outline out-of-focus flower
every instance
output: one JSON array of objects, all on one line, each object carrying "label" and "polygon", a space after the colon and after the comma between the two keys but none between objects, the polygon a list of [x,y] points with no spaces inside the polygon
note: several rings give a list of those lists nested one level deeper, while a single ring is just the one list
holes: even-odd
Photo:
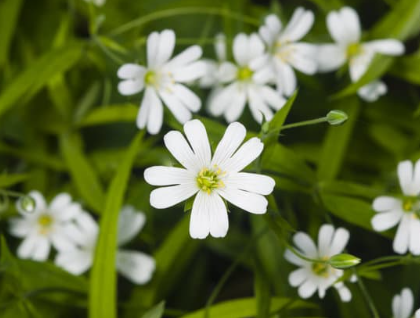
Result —
[{"label": "out-of-focus flower", "polygon": [[164,140],[166,147],[184,168],[157,166],[146,169],[144,175],[146,182],[152,185],[164,187],[153,190],[150,196],[150,203],[154,208],[163,209],[175,205],[195,195],[191,213],[190,230],[191,238],[205,239],[209,234],[214,237],[224,237],[227,233],[229,225],[226,205],[223,199],[248,212],[258,214],[266,213],[268,202],[264,196],[272,193],[275,183],[270,177],[253,173],[240,172],[261,154],[264,144],[256,137],[252,138],[240,146],[246,135],[246,128],[238,122],[230,123],[212,158],[210,145],[205,127],[199,120],[191,120],[184,125],[184,131],[188,141],[184,137],[179,131],[171,131],[165,135]]},{"label": "out-of-focus flower", "polygon": [[234,38],[233,47],[233,54],[236,65],[230,64],[225,64],[222,81],[220,82],[225,83],[230,82],[227,86],[219,90],[213,94],[209,102],[209,111],[214,116],[224,115],[226,121],[230,123],[237,120],[241,115],[247,103],[255,120],[260,123],[263,121],[263,115],[268,122],[273,116],[273,109],[277,111],[285,104],[285,99],[268,84],[271,79],[271,72],[265,68],[252,66],[252,61],[262,56],[265,50],[263,43],[257,34],[246,35],[241,33]]},{"label": "out-of-focus flower", "polygon": [[420,193],[420,160],[418,160],[413,168],[412,161],[404,161],[399,163],[398,168],[398,174],[400,186],[404,196],[403,200],[388,196],[381,196],[375,199],[373,203],[373,209],[378,213],[373,217],[371,221],[373,229],[377,231],[382,231],[390,229],[398,224],[397,232],[393,244],[393,248],[396,253],[403,254],[408,251],[415,255],[420,255],[420,222],[419,218],[420,208],[420,201],[418,196]]},{"label": "out-of-focus flower", "polygon": [[[83,213],[76,219],[76,223],[68,229],[75,244],[75,248],[64,251],[60,251],[55,260],[55,263],[69,272],[76,275],[80,275],[89,269],[92,265],[98,236],[99,230],[98,224],[95,221],[88,213]],[[139,284],[145,284],[150,280],[155,269],[155,260],[150,256],[140,252],[118,248],[117,252],[116,263],[117,270],[125,277],[134,283]],[[124,206],[121,211],[119,217],[117,242],[118,246],[122,246],[134,238],[140,231],[144,225],[146,219],[144,214],[136,211],[132,206]]]},{"label": "out-of-focus flower", "polygon": [[344,274],[343,270],[337,269],[328,264],[328,260],[333,256],[341,253],[347,244],[349,237],[349,232],[342,228],[334,229],[332,225],[326,224],[320,227],[318,238],[318,248],[312,239],[305,233],[299,232],[294,235],[293,240],[299,252],[306,257],[315,260],[322,260],[326,262],[312,262],[300,258],[288,249],[285,254],[285,258],[290,262],[300,267],[289,275],[289,283],[294,287],[298,287],[298,294],[303,298],[310,298],[318,289],[318,294],[320,298],[324,297],[327,289],[333,286],[338,292],[342,301],[347,302],[351,300],[351,292],[342,282],[336,283],[334,282]]},{"label": "out-of-focus flower", "polygon": [[106,0],[84,0],[89,3],[93,3],[95,5],[99,7],[99,6],[103,6],[105,4]]},{"label": "out-of-focus flower", "polygon": [[196,45],[190,47],[171,59],[172,54],[175,46],[175,33],[171,30],[165,30],[161,32],[154,32],[149,35],[147,41],[147,67],[135,64],[125,64],[120,67],[117,74],[122,80],[118,86],[119,92],[123,95],[131,95],[136,94],[144,90],[144,94],[137,118],[137,126],[141,129],[147,127],[147,131],[151,134],[156,134],[160,131],[163,121],[163,104],[165,104],[179,122],[183,124],[192,118],[191,112],[197,112],[201,107],[201,101],[198,96],[183,84],[199,79],[205,73],[206,67],[204,62],[197,60],[202,56],[202,51],[200,47]]},{"label": "out-of-focus flower", "polygon": [[316,52],[316,46],[303,42],[298,42],[308,33],[312,26],[314,21],[314,16],[313,12],[300,7],[295,10],[291,19],[283,30],[281,22],[277,16],[273,14],[266,17],[264,25],[260,27],[259,32],[260,35],[268,47],[268,53],[261,58],[254,60],[252,64],[255,67],[260,65],[264,65],[264,72],[272,72],[278,91],[282,94],[289,96],[294,92],[297,86],[297,81],[294,69],[306,74],[312,75],[316,72],[317,64],[315,56]]},{"label": "out-of-focus flower", "polygon": [[15,205],[22,217],[10,219],[10,233],[15,236],[20,238],[24,238],[17,251],[19,257],[25,259],[31,259],[39,261],[43,261],[47,259],[52,245],[58,250],[68,250],[74,247],[73,243],[69,238],[67,231],[67,226],[82,213],[82,208],[78,203],[72,202],[71,195],[64,193],[58,194],[48,206],[41,192],[36,191],[32,191],[28,194],[35,202],[34,210],[30,213],[23,209],[21,204]]},{"label": "out-of-focus flower", "polygon": [[[321,72],[327,72],[337,69],[348,62],[350,75],[352,82],[358,81],[366,72],[374,57],[377,53],[385,55],[396,56],[404,53],[404,46],[400,41],[393,39],[387,39],[375,40],[363,43],[361,42],[361,27],[358,14],[355,10],[349,7],[345,7],[337,11],[333,11],[328,14],[327,19],[327,25],[329,32],[335,43],[320,45],[317,56],[318,58],[318,70]],[[385,84],[378,80],[370,83],[360,88],[358,92],[359,96],[365,100],[370,102],[374,101],[387,92],[387,88]]]},{"label": "out-of-focus flower", "polygon": [[[401,294],[398,294],[393,297],[392,306],[393,318],[408,318],[412,317],[412,314],[414,302],[412,291],[408,288],[404,288],[401,292]],[[416,318],[420,318],[418,316],[419,310],[416,313]]]}]

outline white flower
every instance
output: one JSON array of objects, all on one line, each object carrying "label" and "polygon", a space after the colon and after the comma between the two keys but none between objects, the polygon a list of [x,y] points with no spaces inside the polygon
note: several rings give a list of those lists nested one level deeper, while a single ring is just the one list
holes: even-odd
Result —
[{"label": "white flower", "polygon": [[[77,219],[75,225],[70,227],[68,231],[77,246],[70,250],[60,251],[55,260],[55,263],[69,272],[76,275],[80,275],[89,269],[92,265],[98,236],[99,230],[98,224],[95,221],[88,213],[83,213]],[[125,250],[120,248],[117,250],[116,265],[117,269],[121,274],[134,283],[139,284],[145,284],[150,280],[155,269],[155,262],[153,258],[146,254],[137,251]],[[140,212],[136,212],[132,206],[124,206],[121,211],[119,217],[117,243],[118,246],[124,245],[135,237],[145,224],[145,215]]]},{"label": "white flower", "polygon": [[241,33],[235,37],[233,44],[233,54],[236,65],[224,63],[225,67],[223,74],[222,82],[229,82],[233,80],[230,84],[213,95],[209,102],[209,111],[214,116],[219,116],[223,114],[227,122],[231,123],[239,118],[243,111],[246,104],[248,103],[254,119],[260,123],[263,121],[263,114],[268,122],[273,116],[272,108],[277,111],[285,104],[285,99],[277,92],[268,85],[271,78],[271,72],[265,68],[260,70],[252,65],[252,61],[264,54],[264,44],[256,33],[249,36]]},{"label": "white flower", "polygon": [[[414,301],[412,291],[408,288],[404,288],[401,292],[401,294],[399,294],[395,295],[392,302],[392,306],[393,318],[410,318],[412,313]],[[416,318],[419,318],[420,313],[420,309],[416,313]]]},{"label": "white flower", "polygon": [[[400,41],[393,39],[389,39],[375,40],[363,43],[361,42],[361,25],[356,11],[349,7],[345,7],[340,10],[329,13],[327,17],[327,26],[330,34],[336,43],[321,45],[318,53],[319,71],[325,72],[337,69],[343,65],[348,61],[349,65],[350,77],[353,82],[358,81],[366,72],[376,53],[394,56],[400,55],[404,53],[404,46]],[[375,81],[359,89],[358,94],[364,99],[368,101],[374,101],[387,91],[385,84],[379,81]]]},{"label": "white flower", "polygon": [[218,89],[222,83],[225,83],[231,81],[235,78],[235,66],[230,62],[226,62],[226,39],[224,34],[218,34],[215,38],[215,42],[214,47],[216,55],[217,60],[203,59],[206,67],[206,71],[204,75],[200,78],[199,83],[200,87],[205,88],[213,88]]},{"label": "white flower", "polygon": [[278,91],[287,96],[289,96],[296,90],[297,84],[296,76],[294,70],[295,69],[303,73],[312,75],[316,72],[317,66],[315,57],[316,51],[316,46],[303,42],[297,42],[301,39],[308,33],[314,22],[314,16],[313,12],[300,7],[295,10],[291,19],[285,28],[282,30],[282,24],[278,17],[273,14],[266,17],[265,23],[259,30],[260,35],[268,47],[269,53],[263,58],[258,61],[254,61],[254,64],[265,64],[265,70],[268,72],[274,68],[274,76]]},{"label": "white flower", "polygon": [[71,195],[64,193],[59,194],[47,205],[43,196],[39,191],[31,191],[29,194],[34,200],[36,204],[34,211],[30,213],[23,211],[19,205],[16,206],[21,215],[19,218],[12,218],[10,221],[10,233],[17,237],[24,238],[17,251],[19,257],[25,259],[30,259],[42,261],[47,259],[52,245],[58,250],[67,250],[73,248],[73,244],[66,234],[66,226],[82,212],[81,206],[77,203],[72,202]]},{"label": "white flower", "polygon": [[398,168],[398,174],[400,186],[404,195],[404,199],[399,199],[387,196],[381,196],[375,199],[373,203],[373,209],[378,213],[373,217],[371,221],[373,229],[377,231],[382,231],[387,230],[399,224],[393,244],[393,248],[396,253],[403,254],[409,251],[415,255],[420,255],[420,222],[419,218],[420,204],[419,193],[420,195],[420,160],[418,160],[415,165],[414,169],[411,161],[404,161],[399,163]]},{"label": "white flower", "polygon": [[137,118],[137,126],[141,129],[147,126],[147,131],[151,134],[156,134],[160,131],[163,121],[163,102],[173,114],[178,121],[183,124],[192,118],[191,112],[197,112],[201,107],[201,100],[189,89],[181,83],[188,83],[201,77],[205,71],[205,64],[201,61],[196,61],[202,56],[202,51],[200,47],[195,45],[188,48],[173,58],[171,58],[175,45],[175,33],[171,30],[165,30],[159,33],[155,31],[149,35],[147,41],[147,67],[134,64],[125,64],[120,67],[117,74],[123,81],[119,83],[118,88],[119,92],[123,95],[133,95],[145,90],[143,98]]},{"label": "white flower", "polygon": [[192,238],[205,239],[209,234],[214,237],[224,237],[227,233],[229,225],[226,205],[223,199],[230,202],[236,206],[251,213],[262,214],[266,212],[268,203],[264,195],[270,194],[273,190],[275,183],[273,179],[267,176],[251,173],[240,172],[260,155],[265,145],[256,137],[252,138],[240,146],[246,135],[246,128],[241,124],[236,122],[229,125],[213,156],[211,154],[211,150],[205,127],[199,120],[191,120],[184,125],[184,131],[188,141],[184,137],[179,131],[171,131],[165,135],[164,140],[166,147],[184,168],[159,166],[152,167],[145,170],[144,176],[147,183],[157,186],[165,186],[152,191],[150,197],[150,204],[154,207],[160,209],[168,208],[196,195],[193,203],[190,224],[190,234]]},{"label": "white flower", "polygon": [[418,309],[415,313],[415,318],[420,318],[420,309]]},{"label": "white flower", "polygon": [[[342,283],[333,283],[343,275],[343,270],[336,269],[325,263],[317,263],[304,260],[295,255],[288,249],[285,254],[285,258],[290,262],[300,267],[289,275],[289,282],[291,286],[295,287],[299,286],[298,293],[302,298],[310,298],[318,289],[318,294],[320,298],[324,297],[327,289],[332,286],[336,288],[343,302],[347,302],[351,300],[351,291]],[[345,247],[349,239],[349,232],[341,227],[335,230],[332,225],[326,224],[320,227],[318,238],[318,248],[312,239],[305,233],[299,232],[294,235],[293,240],[300,253],[312,259],[328,260],[330,257],[341,253]]]},{"label": "white flower", "polygon": [[93,3],[95,5],[99,7],[99,6],[103,6],[105,4],[106,0],[84,0],[89,3]]}]

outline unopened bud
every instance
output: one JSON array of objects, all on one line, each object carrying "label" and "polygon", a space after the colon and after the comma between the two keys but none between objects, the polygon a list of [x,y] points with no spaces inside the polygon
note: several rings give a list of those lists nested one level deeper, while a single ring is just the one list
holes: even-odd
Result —
[{"label": "unopened bud", "polygon": [[349,254],[338,254],[331,257],[328,262],[332,267],[339,269],[345,269],[358,265],[361,261],[361,259]]},{"label": "unopened bud", "polygon": [[342,111],[338,110],[331,110],[327,115],[327,120],[330,125],[340,125],[347,121],[348,117],[346,113]]},{"label": "unopened bud", "polygon": [[23,211],[27,213],[32,213],[34,212],[36,207],[36,203],[34,199],[29,195],[24,195],[19,198],[17,202],[18,209],[19,211]]}]

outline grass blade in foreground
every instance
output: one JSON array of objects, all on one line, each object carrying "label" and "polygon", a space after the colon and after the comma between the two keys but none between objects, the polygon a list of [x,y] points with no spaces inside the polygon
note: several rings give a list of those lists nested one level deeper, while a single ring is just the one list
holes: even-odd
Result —
[{"label": "grass blade in foreground", "polygon": [[89,318],[115,318],[117,309],[116,304],[116,271],[115,266],[117,239],[117,232],[118,216],[123,203],[124,197],[129,179],[132,166],[141,144],[140,142],[144,133],[140,132],[133,140],[108,190],[106,199],[104,212],[100,224],[100,229],[95,256],[90,278],[89,309]]}]

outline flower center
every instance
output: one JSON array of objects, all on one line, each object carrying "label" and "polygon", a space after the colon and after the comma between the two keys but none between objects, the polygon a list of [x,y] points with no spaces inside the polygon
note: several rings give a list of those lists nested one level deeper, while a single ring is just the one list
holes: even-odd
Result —
[{"label": "flower center", "polygon": [[146,84],[147,85],[152,86],[156,84],[156,75],[154,71],[148,70],[145,75],[144,80]]},{"label": "flower center", "polygon": [[37,221],[40,227],[40,233],[42,234],[46,234],[51,227],[53,223],[53,219],[50,215],[46,214],[41,214]]},{"label": "flower center", "polygon": [[356,56],[360,54],[362,51],[362,46],[358,43],[353,43],[349,45],[348,44],[347,51],[347,58],[351,58]]},{"label": "flower center", "polygon": [[313,263],[312,264],[312,271],[318,276],[325,277],[325,278],[329,276],[329,267],[330,267],[327,263],[315,262]]},{"label": "flower center", "polygon": [[237,72],[237,79],[240,81],[246,81],[250,79],[252,77],[253,73],[253,72],[249,67],[245,66],[240,68],[239,68]]},{"label": "flower center", "polygon": [[226,172],[222,172],[220,168],[218,168],[215,164],[214,169],[203,168],[199,173],[196,179],[198,187],[203,191],[207,192],[209,194],[215,189],[224,187],[225,186],[221,178],[225,173]]}]

